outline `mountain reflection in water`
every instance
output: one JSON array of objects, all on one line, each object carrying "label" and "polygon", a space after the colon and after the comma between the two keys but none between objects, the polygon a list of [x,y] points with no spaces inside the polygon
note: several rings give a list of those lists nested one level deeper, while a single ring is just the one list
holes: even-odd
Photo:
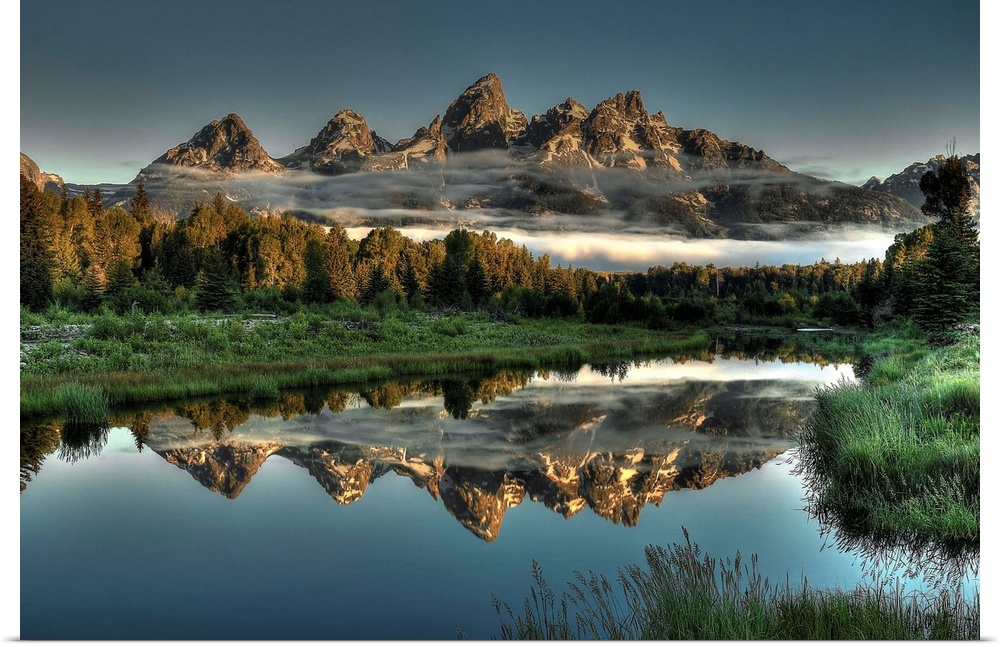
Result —
[{"label": "mountain reflection in water", "polygon": [[[719,479],[751,471],[792,447],[813,406],[812,391],[820,384],[851,376],[850,367],[829,367],[821,377],[816,366],[751,364],[726,360],[714,362],[656,362],[592,367],[566,374],[508,372],[486,377],[390,383],[358,391],[285,395],[276,402],[217,401],[188,404],[164,410],[122,414],[112,424],[130,427],[140,452],[145,448],[187,472],[207,489],[237,499],[269,457],[277,455],[306,470],[334,501],[343,505],[358,503],[371,483],[391,473],[406,478],[437,501],[468,530],[489,543],[497,539],[506,511],[528,499],[568,519],[586,508],[616,524],[635,526],[645,505],[659,505],[670,490],[707,488]],[[54,451],[42,425],[22,430],[22,490],[42,464],[42,454]],[[63,430],[61,455],[80,460],[99,452],[107,433],[67,435]]]}]

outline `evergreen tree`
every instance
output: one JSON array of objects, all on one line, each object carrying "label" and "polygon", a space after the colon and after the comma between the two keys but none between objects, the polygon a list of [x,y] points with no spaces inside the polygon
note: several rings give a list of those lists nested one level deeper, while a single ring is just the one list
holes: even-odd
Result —
[{"label": "evergreen tree", "polygon": [[89,193],[85,191],[85,197],[89,197],[87,204],[88,210],[95,219],[103,215],[104,211],[104,202],[102,194],[99,188],[95,188],[92,192]]},{"label": "evergreen tree", "polygon": [[105,297],[107,289],[107,277],[103,266],[98,263],[91,263],[88,267],[85,274],[85,284],[86,296],[83,304],[86,309],[92,311],[99,308]]},{"label": "evergreen tree", "polygon": [[206,251],[204,260],[196,281],[197,288],[196,305],[201,311],[213,311],[232,312],[238,305],[239,288],[232,276],[232,273],[221,252],[216,247]]},{"label": "evergreen tree", "polygon": [[306,279],[303,285],[303,298],[308,303],[326,303],[333,300],[333,292],[327,262],[326,248],[321,241],[314,238],[307,241],[304,257]]},{"label": "evergreen tree", "polygon": [[918,324],[928,332],[939,333],[953,326],[978,316],[980,296],[980,249],[978,231],[970,212],[969,172],[964,162],[952,152],[936,171],[929,171],[921,178],[920,187],[926,199],[922,209],[925,214],[941,219],[932,225],[933,238],[927,249],[926,258],[918,263],[915,272],[916,281],[911,313]]},{"label": "evergreen tree", "polygon": [[928,250],[927,258],[919,263],[916,273],[919,288],[913,301],[913,319],[925,330],[932,333],[938,333],[975,317],[978,313],[980,297],[978,259],[974,260],[967,244],[951,227],[939,226]]},{"label": "evergreen tree", "polygon": [[135,286],[137,282],[136,278],[133,273],[131,263],[121,258],[117,258],[109,261],[107,272],[107,289],[106,291],[108,295],[116,295],[128,288]]},{"label": "evergreen tree", "polygon": [[376,264],[371,270],[369,274],[368,280],[362,294],[362,300],[366,303],[371,303],[380,294],[388,290],[392,290],[392,285],[384,270],[382,269],[382,265]]},{"label": "evergreen tree", "polygon": [[429,289],[435,303],[442,307],[459,307],[468,295],[465,283],[465,276],[458,256],[448,254],[443,262],[432,269],[429,279]]},{"label": "evergreen tree", "polygon": [[474,305],[479,306],[483,304],[490,296],[490,288],[489,281],[482,263],[476,255],[470,262],[465,275],[465,280],[466,288]]},{"label": "evergreen tree", "polygon": [[133,216],[141,225],[146,226],[152,223],[153,219],[152,207],[148,192],[145,187],[144,181],[140,180],[138,184],[134,195],[130,202],[129,210]]},{"label": "evergreen tree", "polygon": [[52,277],[54,262],[48,243],[48,236],[52,233],[45,230],[40,190],[22,174],[20,180],[20,303],[32,310],[43,310],[52,300]]},{"label": "evergreen tree", "polygon": [[345,229],[339,225],[334,225],[326,235],[327,265],[334,299],[357,299],[357,282],[353,265],[353,257],[357,249],[357,243],[349,238]]}]

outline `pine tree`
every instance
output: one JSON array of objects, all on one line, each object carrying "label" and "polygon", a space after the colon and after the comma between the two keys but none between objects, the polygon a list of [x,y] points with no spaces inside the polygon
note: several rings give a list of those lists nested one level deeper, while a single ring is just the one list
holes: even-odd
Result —
[{"label": "pine tree", "polygon": [[392,290],[392,286],[386,273],[380,264],[376,264],[370,271],[367,283],[362,294],[362,301],[366,303],[372,303],[378,295],[388,290]]},{"label": "pine tree", "polygon": [[99,188],[96,188],[88,194],[85,190],[85,196],[88,197],[88,210],[95,219],[103,215],[104,211],[104,202],[102,194]]},{"label": "pine tree", "polygon": [[52,300],[52,277],[54,261],[47,241],[52,232],[45,232],[40,192],[37,187],[22,174],[20,180],[20,303],[33,310],[43,310]]},{"label": "pine tree", "polygon": [[131,263],[121,258],[111,259],[108,265],[107,274],[107,289],[106,291],[108,295],[116,295],[137,284],[137,279],[133,273]]},{"label": "pine tree", "polygon": [[203,311],[213,311],[232,312],[238,305],[239,288],[232,276],[231,270],[220,251],[215,248],[207,250],[201,269],[196,280],[197,290],[196,303],[198,308]]},{"label": "pine tree", "polygon": [[327,265],[327,255],[324,243],[314,238],[307,241],[304,258],[306,277],[303,287],[303,299],[309,303],[326,303],[332,301],[333,295],[329,271]]},{"label": "pine tree", "polygon": [[929,171],[921,178],[920,187],[926,198],[922,210],[925,214],[941,219],[931,226],[933,234],[925,259],[919,262],[915,270],[916,288],[912,298],[912,316],[923,329],[935,334],[978,316],[980,297],[980,248],[978,230],[970,213],[969,172],[964,161],[952,152],[936,171]]},{"label": "pine tree", "polygon": [[432,269],[429,280],[429,291],[437,305],[443,307],[459,307],[468,295],[465,283],[465,276],[460,262],[457,256],[449,254],[442,263]]},{"label": "pine tree", "polygon": [[102,265],[98,263],[91,263],[88,267],[86,271],[84,280],[85,284],[86,294],[83,305],[88,310],[97,310],[103,302],[107,289],[107,277]]},{"label": "pine tree", "polygon": [[136,188],[135,194],[131,200],[129,209],[134,218],[144,227],[152,223],[153,219],[152,207],[148,192],[145,187],[144,181],[140,180]]},{"label": "pine tree", "polygon": [[473,304],[477,306],[482,305],[489,297],[491,292],[488,278],[485,269],[480,261],[478,256],[474,256],[470,262],[465,275],[465,285]]}]

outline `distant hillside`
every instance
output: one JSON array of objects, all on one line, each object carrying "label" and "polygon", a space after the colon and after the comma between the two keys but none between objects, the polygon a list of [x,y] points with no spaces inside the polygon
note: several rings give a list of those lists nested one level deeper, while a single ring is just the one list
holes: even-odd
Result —
[{"label": "distant hillside", "polygon": [[[890,176],[883,181],[875,177],[870,178],[861,188],[893,195],[903,198],[918,208],[922,206],[924,201],[924,196],[919,187],[920,178],[928,172],[938,170],[946,156],[939,155],[924,162],[915,162],[900,172]],[[967,155],[962,158],[966,163],[970,171],[970,182],[971,202],[970,207],[976,220],[980,218],[980,153],[973,155]]]},{"label": "distant hillside", "polygon": [[20,173],[25,176],[31,181],[41,190],[47,190],[59,192],[65,187],[65,183],[61,177],[54,174],[42,172],[34,161],[21,151],[20,156]]}]

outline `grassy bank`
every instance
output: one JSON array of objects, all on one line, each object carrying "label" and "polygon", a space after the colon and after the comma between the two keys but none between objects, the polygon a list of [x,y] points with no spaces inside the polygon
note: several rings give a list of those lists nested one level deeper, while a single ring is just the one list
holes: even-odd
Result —
[{"label": "grassy bank", "polygon": [[614,584],[601,574],[577,575],[577,580],[568,584],[568,592],[557,598],[542,576],[539,566],[534,564],[535,585],[518,614],[506,603],[494,599],[501,626],[501,639],[554,640],[579,639],[664,640],[956,640],[980,639],[980,602],[977,594],[971,602],[952,594],[927,597],[878,584],[849,591],[812,589],[804,581],[797,586],[772,583],[758,573],[755,557],[745,564],[738,553],[734,559],[721,560],[702,555],[699,548],[688,540],[686,545],[676,544],[666,548],[646,547],[647,568],[634,566],[621,570]]},{"label": "grassy bank", "polygon": [[588,324],[578,321],[549,319],[497,320],[483,313],[435,315],[415,311],[382,316],[378,312],[358,309],[309,314],[304,312],[281,318],[242,316],[224,318],[141,316],[74,316],[61,320],[35,316],[22,320],[21,415],[25,417],[50,414],[72,405],[68,398],[97,387],[111,407],[162,400],[231,393],[272,393],[285,388],[309,388],[413,376],[535,368],[577,368],[587,362],[625,360],[658,354],[701,351],[708,347],[709,337],[703,330],[655,331],[641,326]]},{"label": "grassy bank", "polygon": [[[709,342],[730,328],[707,329],[690,326],[658,331],[639,324],[592,324],[577,318],[496,318],[484,312],[433,313],[401,309],[383,313],[375,308],[343,303],[280,317],[248,314],[217,317],[194,315],[83,315],[54,311],[43,314],[21,313],[21,371],[20,406],[22,418],[49,415],[71,406],[62,395],[97,387],[110,407],[224,394],[273,394],[282,389],[304,389],[409,377],[429,377],[449,373],[486,373],[508,369],[577,369],[585,363],[625,361],[666,355],[708,359],[716,352]],[[795,334],[788,329],[760,329],[735,333],[754,358],[825,362],[842,360],[858,341],[851,335],[814,336],[785,343],[779,339]]]},{"label": "grassy bank", "polygon": [[814,495],[813,507],[820,520],[851,534],[881,537],[912,545],[927,542],[949,547],[962,546],[978,549],[980,533],[980,380],[978,332],[962,333],[948,346],[932,347],[917,340],[901,340],[889,336],[868,341],[869,350],[877,353],[860,382],[835,385],[817,393],[818,406],[811,423],[801,439],[804,470]]}]

